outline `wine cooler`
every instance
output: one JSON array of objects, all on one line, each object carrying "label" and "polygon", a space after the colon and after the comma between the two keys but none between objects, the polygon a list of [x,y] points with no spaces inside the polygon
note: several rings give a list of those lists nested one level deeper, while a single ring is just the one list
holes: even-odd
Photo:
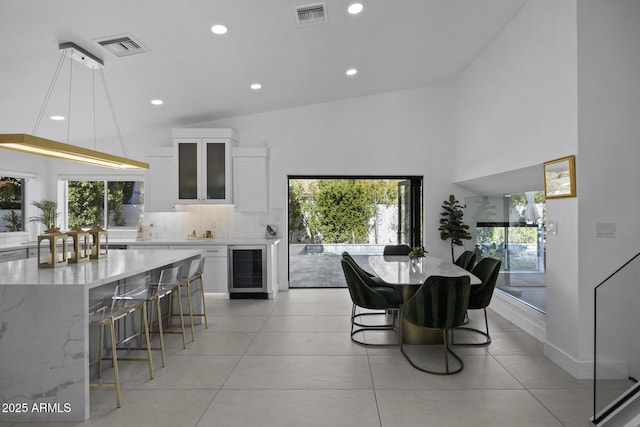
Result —
[{"label": "wine cooler", "polygon": [[240,245],[238,246],[228,246],[228,252],[229,274],[229,292],[230,298],[268,298],[267,287],[267,271],[266,246],[262,245]]}]

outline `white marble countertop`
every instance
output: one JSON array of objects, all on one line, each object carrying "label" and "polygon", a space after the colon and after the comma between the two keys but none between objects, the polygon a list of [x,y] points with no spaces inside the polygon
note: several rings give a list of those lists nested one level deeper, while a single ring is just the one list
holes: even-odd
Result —
[{"label": "white marble countertop", "polygon": [[182,250],[144,250],[110,251],[106,258],[53,268],[38,268],[37,259],[33,258],[0,263],[0,285],[13,285],[17,286],[32,285],[85,285],[90,289],[94,287],[113,282],[130,276],[159,268],[188,258],[201,256],[201,251],[190,249]]},{"label": "white marble countertop", "polygon": [[368,262],[374,273],[388,283],[399,285],[421,285],[430,276],[434,275],[455,277],[465,275],[470,277],[472,285],[481,284],[481,280],[466,270],[454,264],[429,255],[421,259],[414,265],[410,261],[408,256],[391,256],[376,255],[368,257]]}]

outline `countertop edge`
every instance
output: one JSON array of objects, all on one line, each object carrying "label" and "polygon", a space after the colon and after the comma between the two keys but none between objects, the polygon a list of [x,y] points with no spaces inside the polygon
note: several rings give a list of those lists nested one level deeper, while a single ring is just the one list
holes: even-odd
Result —
[{"label": "countertop edge", "polygon": [[[147,240],[125,239],[109,239],[109,245],[123,245],[154,246],[162,245],[173,246],[184,246],[231,245],[275,245],[281,243],[281,238],[276,239],[190,239],[177,240],[167,239],[153,239]],[[37,247],[37,242],[8,243],[0,244],[0,252],[24,249],[31,249]]]}]

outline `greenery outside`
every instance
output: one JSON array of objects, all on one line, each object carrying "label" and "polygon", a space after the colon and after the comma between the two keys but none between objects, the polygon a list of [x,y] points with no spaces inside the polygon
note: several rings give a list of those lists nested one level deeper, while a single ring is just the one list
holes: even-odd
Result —
[{"label": "greenery outside", "polygon": [[136,181],[68,181],[67,193],[68,197],[68,227],[76,226],[89,227],[96,223],[102,227],[111,227],[134,226],[131,221],[127,222],[123,207],[127,205],[141,205],[142,201],[136,193]]},{"label": "greenery outside", "polygon": [[[535,220],[527,216],[527,208],[528,204],[525,193],[511,193],[508,198],[502,197],[494,197],[493,202],[501,198],[504,202],[504,206],[497,207],[486,199],[481,201],[472,217],[472,221],[486,224],[476,228],[476,252],[480,258],[491,257],[503,261],[503,267],[512,270],[535,270],[539,267],[535,258],[532,253],[533,249],[542,250],[544,244],[538,241],[542,236],[542,228],[545,222],[545,213],[544,194],[541,190],[533,193],[533,202],[540,216]],[[495,217],[498,211],[505,211],[509,213],[507,218],[496,221]]]},{"label": "greenery outside", "polygon": [[[381,206],[395,206],[397,202],[397,180],[367,179],[290,179],[289,184],[289,243],[322,243],[331,244],[342,243],[355,244],[378,243],[379,227],[378,219]],[[374,243],[368,240],[372,233],[374,237]]]},{"label": "greenery outside", "polygon": [[5,231],[12,232],[24,230],[24,220],[23,197],[24,179],[20,178],[4,176],[0,176],[0,211],[8,211],[3,213],[0,223],[0,232]]}]

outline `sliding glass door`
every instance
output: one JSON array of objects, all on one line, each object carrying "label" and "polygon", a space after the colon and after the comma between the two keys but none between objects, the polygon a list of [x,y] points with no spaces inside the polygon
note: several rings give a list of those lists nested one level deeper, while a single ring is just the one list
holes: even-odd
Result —
[{"label": "sliding glass door", "polygon": [[422,246],[422,213],[422,179],[415,178],[401,181],[398,184],[398,235],[397,244],[405,244],[411,247]]}]

